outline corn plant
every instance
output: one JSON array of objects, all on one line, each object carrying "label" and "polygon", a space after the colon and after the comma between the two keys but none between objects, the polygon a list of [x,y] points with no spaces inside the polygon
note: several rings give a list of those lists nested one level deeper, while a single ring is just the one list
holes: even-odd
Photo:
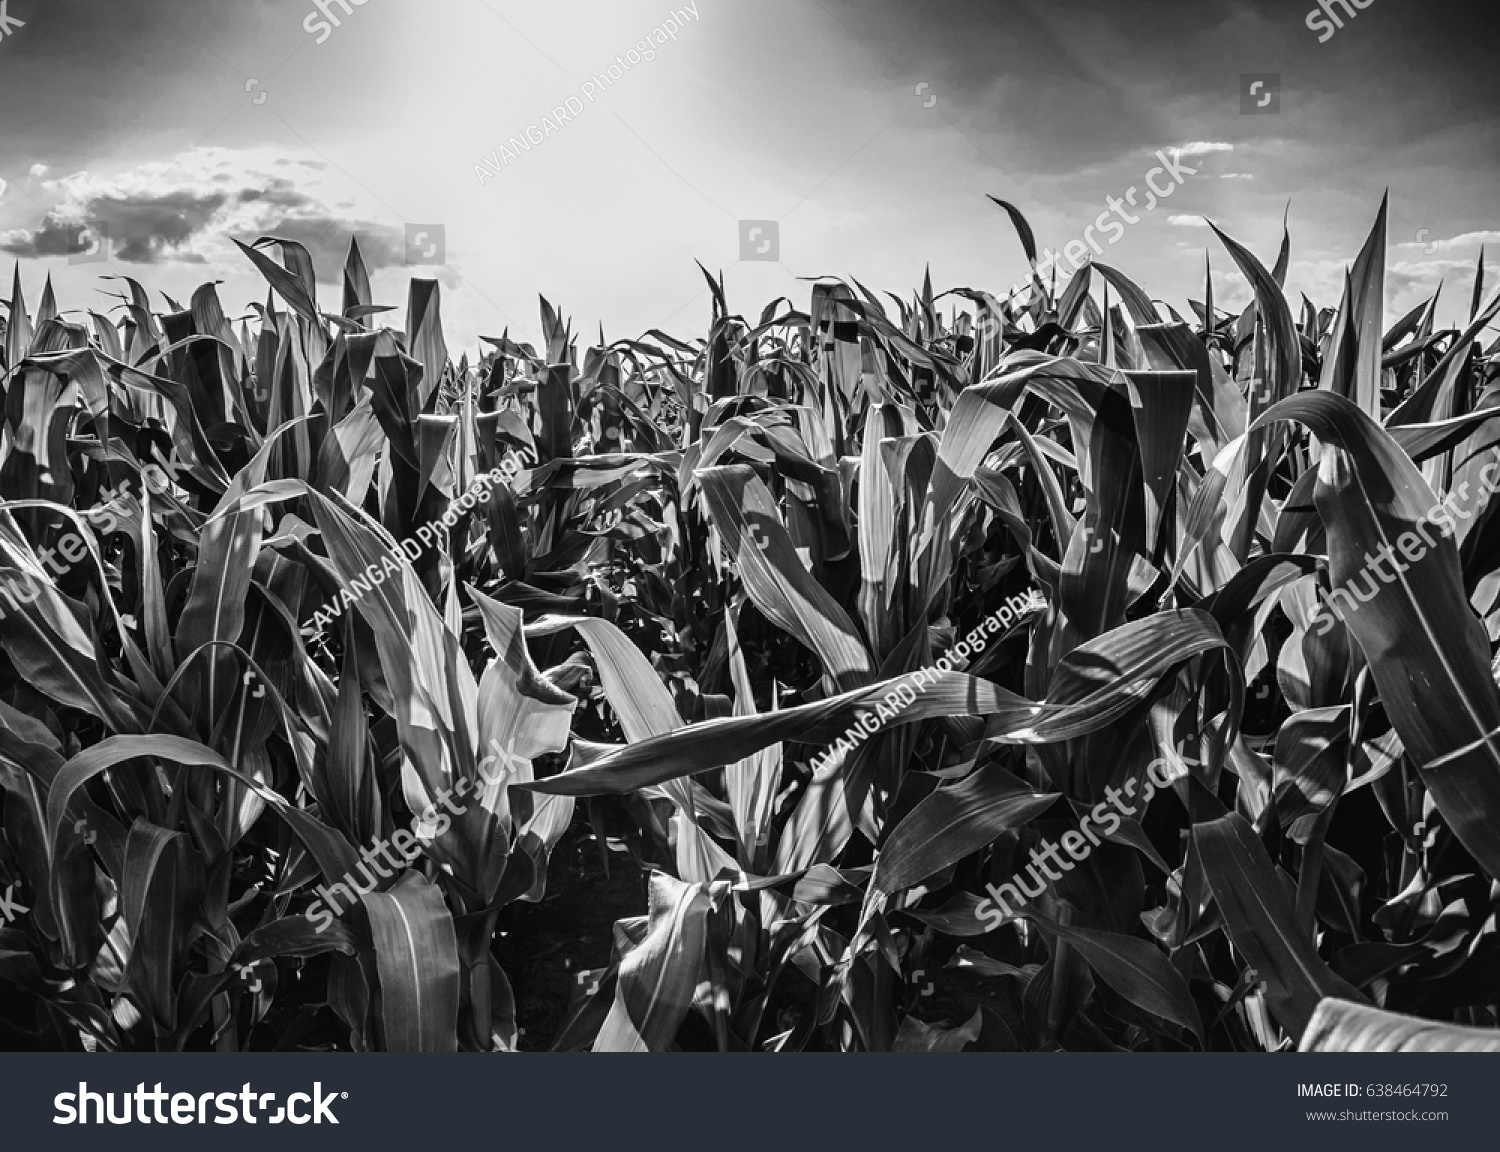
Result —
[{"label": "corn plant", "polygon": [[[111,317],[63,320],[48,284],[32,316],[15,277],[5,329],[0,498],[0,882],[17,913],[0,926],[0,1030],[13,1048],[516,1050],[520,1006],[498,940],[548,897],[554,852],[565,836],[622,820],[643,903],[615,926],[609,965],[576,996],[552,1046],[604,1050],[1264,1049],[1371,1045],[1425,1017],[1424,1044],[1463,1044],[1498,1022],[1490,965],[1500,861],[1500,699],[1492,667],[1500,626],[1491,494],[1497,366],[1480,266],[1466,327],[1438,329],[1434,298],[1382,332],[1384,205],[1335,309],[1287,300],[1288,237],[1272,266],[1217,232],[1254,301],[1238,312],[1216,306],[1211,275],[1187,319],[1105,264],[999,297],[969,288],[881,299],[858,283],[818,282],[805,312],[779,299],[752,322],[732,312],[715,278],[707,337],[684,341],[660,332],[586,347],[545,299],[538,349],[501,334],[476,358],[449,358],[436,281],[411,281],[403,330],[384,328],[357,245],[350,248],[338,313],[322,311],[307,250],[272,236],[241,247],[272,292],[235,324],[209,284],[161,314],[128,278]],[[1182,770],[1001,913],[989,896],[1080,827],[1163,759]],[[1448,525],[1355,599],[1345,590],[1438,506]],[[1047,607],[998,629],[984,626],[1007,599],[1034,591]],[[508,460],[525,460],[481,500],[471,493]],[[1034,268],[1036,247],[1022,214],[1003,203]]]}]

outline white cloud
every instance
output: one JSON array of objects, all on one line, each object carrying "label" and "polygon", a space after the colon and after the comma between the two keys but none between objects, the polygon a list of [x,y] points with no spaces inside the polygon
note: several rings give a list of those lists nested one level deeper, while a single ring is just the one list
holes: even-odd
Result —
[{"label": "white cloud", "polygon": [[1414,240],[1399,242],[1393,246],[1400,248],[1419,248],[1425,252],[1429,249],[1439,252],[1447,252],[1462,248],[1476,248],[1482,244],[1500,244],[1500,231],[1480,231],[1468,233],[1444,239],[1433,238],[1428,229],[1423,229],[1420,237]]},{"label": "white cloud", "polygon": [[[1463,301],[1463,320],[1467,319],[1467,293],[1473,282],[1474,265],[1471,260],[1444,259],[1436,256],[1424,259],[1419,255],[1416,259],[1392,261],[1386,268],[1384,324],[1389,325],[1414,306],[1431,298],[1442,281],[1449,285],[1443,296],[1451,295]],[[1334,259],[1293,260],[1288,275],[1288,298],[1294,300],[1303,292],[1319,306],[1338,306],[1351,260]]]},{"label": "white cloud", "polygon": [[1235,149],[1233,144],[1221,142],[1191,141],[1172,150],[1186,156],[1201,155],[1219,152],[1231,152]]},{"label": "white cloud", "polygon": [[1168,217],[1167,223],[1172,226],[1187,227],[1207,227],[1207,222],[1203,217],[1195,215],[1177,214]]},{"label": "white cloud", "polygon": [[28,171],[28,175],[34,178],[41,178],[48,170],[48,166],[38,163],[32,165]]},{"label": "white cloud", "polygon": [[1254,179],[1253,175],[1248,173],[1225,173],[1219,175],[1219,179]]}]

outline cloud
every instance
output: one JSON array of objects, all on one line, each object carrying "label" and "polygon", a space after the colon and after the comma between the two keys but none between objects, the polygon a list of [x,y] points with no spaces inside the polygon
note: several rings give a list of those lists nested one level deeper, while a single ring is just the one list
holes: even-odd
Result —
[{"label": "cloud", "polygon": [[1168,225],[1183,227],[1207,227],[1207,221],[1201,216],[1194,215],[1177,214],[1168,217],[1167,221]]},{"label": "cloud", "polygon": [[1185,156],[1202,155],[1219,152],[1230,152],[1234,151],[1234,144],[1218,142],[1193,141],[1184,144],[1174,150]]},{"label": "cloud", "polygon": [[351,237],[358,236],[367,267],[372,271],[401,262],[404,252],[404,228],[369,217],[346,200],[332,205],[320,184],[323,164],[310,160],[288,164],[247,153],[211,148],[191,151],[170,162],[150,162],[107,177],[81,172],[40,184],[55,199],[37,227],[0,233],[0,250],[24,257],[57,257],[78,251],[78,229],[85,224],[101,224],[111,240],[113,258],[127,263],[200,262],[237,257],[229,237],[248,242],[266,234],[298,241],[308,248],[323,283],[337,283]]},{"label": "cloud", "polygon": [[[1426,260],[1397,261],[1388,266],[1386,276],[1387,314],[1399,313],[1432,296],[1442,282],[1459,285],[1472,285],[1475,272],[1474,261],[1434,258]],[[1464,296],[1465,289],[1460,291],[1460,297]]]},{"label": "cloud", "polygon": [[[311,255],[320,281],[326,283],[341,283],[342,268],[347,257],[351,237],[357,237],[362,257],[368,270],[372,272],[385,267],[403,263],[405,251],[405,231],[375,223],[352,223],[343,218],[312,214],[283,218],[270,234],[304,244]],[[249,243],[249,236],[240,236],[240,240]]]},{"label": "cloud", "polygon": [[1461,248],[1467,248],[1500,243],[1500,231],[1480,231],[1467,233],[1444,239],[1431,239],[1429,230],[1423,229],[1421,238],[1416,240],[1400,242],[1393,246],[1400,248],[1420,248],[1425,252],[1429,249],[1438,252],[1446,252]]},{"label": "cloud", "polygon": [[[1431,298],[1442,281],[1451,285],[1472,285],[1475,268],[1473,261],[1433,256],[1425,259],[1419,254],[1416,259],[1392,260],[1386,267],[1384,324],[1389,325],[1412,307]],[[1295,293],[1304,293],[1314,301],[1331,306],[1341,300],[1345,279],[1351,260],[1335,259],[1292,260],[1288,276],[1288,297],[1295,298]],[[1457,293],[1466,302],[1466,286]]]},{"label": "cloud", "polygon": [[171,254],[181,260],[192,260],[193,253],[181,251],[223,205],[224,195],[196,196],[184,189],[153,196],[96,196],[83,204],[50,211],[42,217],[42,225],[23,239],[0,244],[0,248],[18,257],[58,257],[77,250],[78,228],[85,223],[102,223],[112,243],[114,258],[130,264],[154,264]]},{"label": "cloud", "polygon": [[78,225],[48,218],[37,230],[18,229],[0,232],[0,250],[13,255],[29,257],[63,256],[81,249],[78,240]]},{"label": "cloud", "polygon": [[114,258],[130,263],[155,263],[170,255],[191,260],[193,253],[181,251],[185,243],[204,228],[227,199],[222,193],[199,196],[183,189],[155,196],[104,195],[45,214],[41,226],[31,232],[9,233],[0,248],[14,255],[31,257],[64,255],[77,250],[78,227],[85,223],[101,222],[111,239]]}]

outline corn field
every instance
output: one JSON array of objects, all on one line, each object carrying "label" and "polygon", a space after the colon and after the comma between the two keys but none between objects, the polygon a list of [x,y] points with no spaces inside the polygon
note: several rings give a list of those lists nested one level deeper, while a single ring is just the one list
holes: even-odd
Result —
[{"label": "corn field", "polygon": [[[1439,328],[1436,297],[1385,328],[1384,204],[1336,302],[1288,299],[1289,236],[1268,263],[1218,229],[1201,299],[1180,312],[1111,266],[1091,264],[1062,286],[1041,274],[1002,297],[972,288],[898,296],[828,279],[743,318],[713,276],[707,332],[592,343],[544,299],[539,347],[500,334],[454,359],[444,339],[438,281],[411,279],[403,328],[387,327],[356,244],[349,249],[338,312],[320,307],[309,251],[277,236],[239,246],[269,286],[264,304],[231,321],[210,283],[164,311],[129,277],[61,313],[49,282],[32,309],[16,272],[4,322],[0,502],[0,1049],[80,1051],[1248,1051],[1499,1046],[1500,606],[1500,366],[1481,260],[1463,328]],[[1254,292],[1243,311],[1215,303],[1213,261]],[[1037,249],[1023,215],[1002,204],[1034,269]]]}]

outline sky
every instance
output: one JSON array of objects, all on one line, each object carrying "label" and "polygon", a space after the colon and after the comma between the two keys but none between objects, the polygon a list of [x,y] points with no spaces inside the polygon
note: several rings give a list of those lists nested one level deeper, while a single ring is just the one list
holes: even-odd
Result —
[{"label": "sky", "polygon": [[[335,311],[348,239],[357,236],[373,275],[375,302],[404,307],[409,276],[438,277],[449,350],[475,352],[480,334],[538,340],[540,294],[590,339],[633,337],[656,327],[683,338],[705,334],[711,301],[699,264],[724,278],[730,307],[753,321],[778,296],[806,309],[810,277],[839,276],[910,299],[929,267],[936,291],[966,286],[1000,294],[1027,275],[1021,247],[994,195],[1023,211],[1043,247],[1061,249],[1135,189],[1133,220],[1095,231],[1100,257],[1179,310],[1202,295],[1206,250],[1221,305],[1250,299],[1205,217],[1272,264],[1287,216],[1293,246],[1287,290],[1332,307],[1387,189],[1391,195],[1386,308],[1393,319],[1444,285],[1440,317],[1465,319],[1481,245],[1500,256],[1500,91],[1494,81],[1494,4],[1459,0],[1325,0],[1339,27],[1315,3],[1248,0],[906,0],[572,0],[299,0],[4,0],[0,31],[0,260],[17,259],[31,306],[49,273],[62,310],[108,309],[118,274],[140,279],[160,306],[213,279],[232,318],[266,295],[265,283],[231,241],[270,235],[300,240],[314,255],[323,307]],[[1147,195],[1158,152],[1177,161],[1180,183],[1154,175],[1171,196]],[[80,227],[109,241],[80,247]]]}]

